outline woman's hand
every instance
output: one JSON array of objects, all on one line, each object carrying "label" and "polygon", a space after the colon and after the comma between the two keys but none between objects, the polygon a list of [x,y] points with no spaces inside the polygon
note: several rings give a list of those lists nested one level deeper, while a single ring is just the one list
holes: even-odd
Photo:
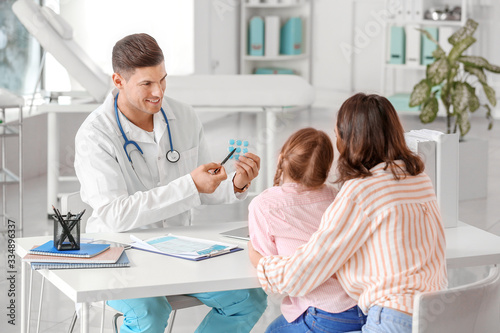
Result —
[{"label": "woman's hand", "polygon": [[249,241],[248,244],[248,249],[249,257],[251,262],[254,267],[258,267],[257,266],[260,260],[263,256],[253,248],[251,241]]}]

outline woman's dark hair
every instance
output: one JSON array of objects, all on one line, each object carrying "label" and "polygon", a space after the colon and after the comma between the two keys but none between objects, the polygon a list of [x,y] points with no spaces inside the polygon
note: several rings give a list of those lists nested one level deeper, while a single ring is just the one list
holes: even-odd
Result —
[{"label": "woman's dark hair", "polygon": [[[370,169],[382,162],[386,163],[385,170],[390,166],[395,179],[405,178],[407,174],[416,175],[424,171],[424,165],[419,156],[415,154],[407,147],[404,136],[404,131],[396,111],[390,102],[384,97],[373,94],[369,95],[358,93],[345,101],[340,108],[337,115],[337,144],[340,154],[337,165],[339,177],[336,182],[341,183],[351,179],[371,176]],[[402,175],[397,169],[403,170],[394,161],[400,160],[405,163],[405,171]]]},{"label": "woman's dark hair", "polygon": [[296,132],[289,137],[282,147],[276,173],[274,179],[274,186],[280,185],[280,181],[283,174],[285,174],[294,181],[310,188],[315,188],[320,186],[325,183],[330,171],[334,156],[334,152],[332,142],[326,133],[312,128],[305,128]]},{"label": "woman's dark hair", "polygon": [[113,71],[127,78],[127,77],[133,73],[136,68],[156,66],[164,61],[163,53],[161,49],[154,38],[147,34],[141,33],[127,36],[117,42],[113,48],[112,55],[112,61]]}]

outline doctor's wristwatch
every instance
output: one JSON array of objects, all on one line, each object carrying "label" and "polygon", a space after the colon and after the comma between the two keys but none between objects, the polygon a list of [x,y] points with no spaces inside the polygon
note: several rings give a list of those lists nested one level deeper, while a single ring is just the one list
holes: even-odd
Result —
[{"label": "doctor's wristwatch", "polygon": [[238,188],[234,183],[234,179],[236,175],[236,173],[233,177],[232,181],[234,189],[237,191],[235,192],[241,193],[246,192],[249,188],[249,187],[251,184],[251,182],[248,183],[241,188]]}]

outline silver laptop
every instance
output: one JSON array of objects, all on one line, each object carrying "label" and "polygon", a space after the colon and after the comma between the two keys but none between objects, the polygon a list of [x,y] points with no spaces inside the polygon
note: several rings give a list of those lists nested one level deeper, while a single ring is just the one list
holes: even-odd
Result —
[{"label": "silver laptop", "polygon": [[221,233],[222,236],[228,237],[245,240],[250,240],[249,231],[248,226],[230,230],[226,232]]}]

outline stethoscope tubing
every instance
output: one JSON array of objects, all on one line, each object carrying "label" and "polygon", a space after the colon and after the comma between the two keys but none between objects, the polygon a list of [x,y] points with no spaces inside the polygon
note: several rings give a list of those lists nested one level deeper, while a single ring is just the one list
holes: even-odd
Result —
[{"label": "stethoscope tubing", "polygon": [[[124,131],[122,127],[118,112],[117,101],[119,93],[118,92],[114,100],[114,105],[115,113],[117,124],[124,139],[124,143],[123,148],[130,163],[133,163],[127,151],[126,147],[131,144],[135,146],[140,152],[143,156],[143,152],[138,143],[132,140],[129,140]],[[170,146],[170,150],[166,156],[167,160],[172,163],[176,163],[180,159],[180,155],[177,151],[173,149],[173,143],[168,119],[162,107],[160,110],[166,122],[168,133]],[[175,156],[174,158],[170,158],[169,156]]]}]

